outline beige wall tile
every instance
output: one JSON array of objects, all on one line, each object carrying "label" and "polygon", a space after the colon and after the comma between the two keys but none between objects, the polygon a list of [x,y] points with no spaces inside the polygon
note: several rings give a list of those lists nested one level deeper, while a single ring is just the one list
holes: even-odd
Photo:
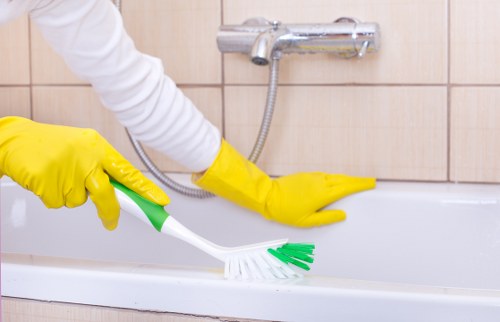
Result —
[{"label": "beige wall tile", "polygon": [[495,0],[451,0],[451,28],[450,32],[451,54],[450,60],[451,66],[451,81],[454,83],[477,84],[500,83],[500,66],[498,58],[500,55],[500,38],[498,32],[500,28],[500,2]]},{"label": "beige wall tile", "polygon": [[451,100],[451,140],[450,179],[454,181],[495,182],[500,182],[500,104],[500,87],[460,87],[453,89]]},{"label": "beige wall tile", "polygon": [[0,87],[0,117],[7,116],[21,116],[29,118],[31,117],[30,104],[30,92],[29,88],[25,87]]},{"label": "beige wall tile", "polygon": [[[358,83],[404,83],[408,84],[419,83],[445,83],[447,79],[447,29],[446,0],[425,0],[421,1],[401,0],[341,0],[337,1],[323,0],[302,1],[298,0],[224,0],[224,24],[240,24],[248,18],[257,17],[280,20],[284,23],[329,23],[342,16],[351,16],[367,22],[379,22],[381,29],[382,39],[380,51],[361,60],[345,60],[326,55],[287,56],[281,60],[281,68],[280,79],[282,83],[307,84]],[[225,58],[225,78],[227,83],[234,84],[267,83],[268,68],[253,66],[245,55],[227,54]]]},{"label": "beige wall tile", "polygon": [[29,84],[30,80],[29,50],[28,25],[28,20],[26,16],[24,16],[16,20],[0,27],[0,84],[13,84],[18,85],[25,84]]},{"label": "beige wall tile", "polygon": [[[125,133],[124,129],[115,118],[113,114],[103,107],[91,87],[84,86],[78,87],[58,87],[54,86],[46,87],[33,87],[33,116],[35,120],[42,122],[94,128],[98,131],[119,151],[137,167],[144,170],[145,168],[135,152]],[[188,88],[183,91],[214,124],[220,128],[221,122],[221,90],[216,88]],[[185,169],[157,153],[151,153],[152,158],[160,169],[167,171],[183,171]]]},{"label": "beige wall tile", "polygon": [[[259,164],[271,174],[285,174],[300,171],[322,171],[364,176],[373,176],[384,179],[447,180],[447,144],[446,87],[357,87],[351,86],[313,87],[289,86],[280,88],[270,134]],[[265,87],[229,87],[225,91],[225,118],[226,138],[246,155],[250,154],[261,120],[266,91]]]},{"label": "beige wall tile", "polygon": [[219,0],[147,0],[141,1],[123,0],[122,12],[127,29],[141,51],[162,59],[166,69],[166,73],[178,83],[212,84],[221,82],[221,56],[217,49],[215,38],[220,21],[221,9]]}]

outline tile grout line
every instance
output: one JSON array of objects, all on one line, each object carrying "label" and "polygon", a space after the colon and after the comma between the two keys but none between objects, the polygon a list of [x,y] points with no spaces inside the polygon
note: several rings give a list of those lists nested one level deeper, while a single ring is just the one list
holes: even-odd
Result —
[{"label": "tile grout line", "polygon": [[452,153],[451,144],[452,144],[451,137],[452,127],[451,120],[451,100],[452,96],[451,94],[452,90],[451,77],[451,0],[447,0],[447,6],[446,10],[447,14],[447,105],[446,109],[447,121],[447,169],[446,174],[448,182],[451,182],[451,171]]},{"label": "tile grout line", "polygon": [[33,95],[33,73],[32,40],[31,25],[31,21],[28,16],[27,20],[28,28],[27,33],[28,31],[28,56],[29,62],[28,60],[29,66],[29,94],[30,114],[30,119],[34,120],[34,116]]},{"label": "tile grout line", "polygon": [[[225,62],[224,55],[225,54],[221,53],[221,133],[223,137],[225,137],[226,119],[226,111],[225,84]],[[224,25],[224,0],[220,0],[220,25]]]},{"label": "tile grout line", "polygon": [[[413,83],[368,83],[348,84],[344,83],[332,84],[324,83],[326,84],[311,84],[297,83],[295,84],[281,84],[278,86],[289,87],[376,87],[449,87],[453,88],[462,87],[485,88],[496,88],[500,87],[500,84],[484,84],[462,83],[464,84],[448,83],[439,84],[433,83],[428,84],[420,83],[421,84]],[[178,87],[189,88],[220,88],[221,86],[246,87],[257,87],[268,86],[264,83],[261,84],[251,83],[246,84],[242,83],[225,83],[225,79],[224,82],[220,84],[186,83],[176,83]],[[91,87],[91,85],[87,83],[76,83],[72,84],[54,83],[38,83],[36,84],[0,84],[0,88],[21,87],[31,87],[29,86],[38,87]]]},{"label": "tile grout line", "polygon": [[[444,87],[448,85],[446,83],[440,84],[428,84],[400,83],[396,84],[382,83],[360,83],[356,84],[334,83],[313,84],[303,83],[292,83],[284,84],[280,83],[279,86],[288,87]],[[91,85],[87,83],[37,83],[32,86],[45,87],[91,87]],[[216,88],[221,87],[221,83],[176,83],[177,86],[187,88]],[[257,87],[268,86],[268,83],[226,83],[224,79],[224,85],[238,87]],[[496,84],[480,85],[477,86],[464,84],[462,85],[457,85],[455,86],[472,87],[496,87]],[[0,87],[16,87],[23,86],[23,84],[0,84]]]}]

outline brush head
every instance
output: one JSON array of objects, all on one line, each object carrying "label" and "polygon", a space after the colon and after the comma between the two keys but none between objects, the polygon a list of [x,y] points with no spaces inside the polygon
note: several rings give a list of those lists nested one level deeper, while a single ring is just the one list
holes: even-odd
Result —
[{"label": "brush head", "polygon": [[306,271],[310,269],[309,264],[315,262],[313,257],[315,247],[313,244],[293,243],[288,243],[272,248],[256,249],[252,251],[241,253],[235,256],[228,256],[225,261],[225,275],[225,279],[251,280],[262,280],[289,279],[302,277],[302,275],[289,267],[289,263]]}]

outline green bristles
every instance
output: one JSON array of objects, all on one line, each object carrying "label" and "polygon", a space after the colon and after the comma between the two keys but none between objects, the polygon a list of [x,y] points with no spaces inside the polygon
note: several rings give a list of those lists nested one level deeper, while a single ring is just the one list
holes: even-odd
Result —
[{"label": "green bristles", "polygon": [[301,268],[305,270],[310,270],[310,266],[305,263],[314,263],[313,252],[315,248],[314,244],[296,243],[291,244],[286,244],[276,249],[276,250],[271,248],[267,251],[281,261],[287,264],[289,263]]}]

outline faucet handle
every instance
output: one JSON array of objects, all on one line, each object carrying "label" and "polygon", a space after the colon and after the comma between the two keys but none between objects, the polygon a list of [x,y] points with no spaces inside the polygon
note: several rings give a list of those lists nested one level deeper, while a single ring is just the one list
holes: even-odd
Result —
[{"label": "faucet handle", "polygon": [[277,30],[281,25],[282,24],[281,21],[276,20],[272,20],[274,21],[270,22],[273,29],[273,30]]},{"label": "faucet handle", "polygon": [[351,23],[358,24],[362,22],[359,19],[351,17],[340,17],[333,22],[336,23]]},{"label": "faucet handle", "polygon": [[243,23],[243,25],[250,26],[255,26],[266,27],[271,26],[273,30],[277,30],[282,24],[282,22],[278,20],[273,20],[271,21],[266,19],[262,17],[255,17],[247,19]]},{"label": "faucet handle", "polygon": [[273,22],[270,21],[262,17],[255,17],[247,19],[243,22],[243,25],[250,26],[264,26],[273,25]]},{"label": "faucet handle", "polygon": [[[378,48],[375,49],[378,50],[379,36],[379,31],[377,30],[374,34],[378,39],[374,39],[366,40],[362,41],[360,45],[354,45],[351,51],[340,52],[334,53],[337,57],[344,58],[352,58],[356,57],[359,58],[363,58],[366,54],[371,44],[371,42],[375,42],[374,46]],[[347,24],[354,24],[352,31],[351,37],[354,42],[359,38],[364,36],[363,30],[362,32],[357,30],[358,25],[363,23],[359,19],[351,17],[340,17],[334,21],[334,23]]]},{"label": "faucet handle", "polygon": [[364,41],[362,45],[357,54],[358,59],[359,58],[363,58],[367,52],[368,48],[370,44],[370,42],[368,41]]}]

